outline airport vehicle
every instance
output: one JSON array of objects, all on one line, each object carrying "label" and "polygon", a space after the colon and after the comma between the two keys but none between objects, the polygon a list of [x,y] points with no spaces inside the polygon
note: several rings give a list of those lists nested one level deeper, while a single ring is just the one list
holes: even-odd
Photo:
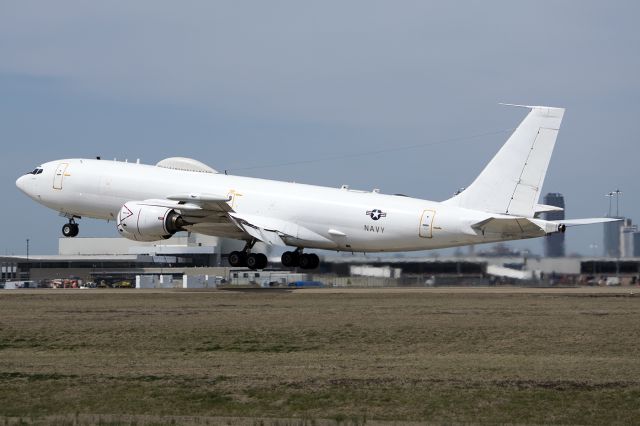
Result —
[{"label": "airport vehicle", "polygon": [[180,157],[168,158],[153,165],[93,159],[64,159],[45,163],[17,180],[16,186],[34,200],[60,213],[69,220],[61,229],[64,236],[75,237],[79,230],[76,219],[86,217],[115,221],[120,236],[137,241],[165,240],[181,230],[247,241],[244,250],[231,252],[228,257],[230,265],[262,270],[267,264],[266,255],[250,251],[256,242],[296,248],[283,253],[281,260],[285,267],[317,268],[319,261],[318,255],[302,251],[309,248],[356,252],[386,252],[421,250],[538,237],[565,231],[568,226],[605,222],[617,219],[603,218],[551,221],[538,219],[539,213],[561,209],[537,203],[564,112],[563,108],[526,106],[530,111],[499,151],[474,181],[466,189],[449,199],[437,202],[403,196],[353,190],[346,187],[332,188],[221,174],[199,161]]}]

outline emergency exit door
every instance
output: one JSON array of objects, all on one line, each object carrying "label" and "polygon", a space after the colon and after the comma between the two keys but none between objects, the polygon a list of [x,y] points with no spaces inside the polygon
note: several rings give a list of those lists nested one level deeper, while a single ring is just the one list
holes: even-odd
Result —
[{"label": "emergency exit door", "polygon": [[56,189],[62,189],[62,184],[65,173],[68,166],[68,163],[62,163],[60,164],[59,164],[55,172],[54,177],[53,188]]},{"label": "emergency exit door", "polygon": [[423,238],[432,238],[433,234],[432,233],[433,222],[435,214],[435,210],[424,210],[421,216],[419,231],[419,236]]}]

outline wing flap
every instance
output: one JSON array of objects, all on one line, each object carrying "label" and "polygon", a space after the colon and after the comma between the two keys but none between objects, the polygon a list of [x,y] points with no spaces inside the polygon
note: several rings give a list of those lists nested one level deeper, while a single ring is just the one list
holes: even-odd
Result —
[{"label": "wing flap", "polygon": [[291,243],[312,242],[317,245],[322,245],[328,247],[335,247],[336,243],[316,233],[305,227],[289,221],[255,215],[245,215],[232,212],[228,215],[233,218],[240,227],[255,238],[268,244],[281,245],[295,245]]}]

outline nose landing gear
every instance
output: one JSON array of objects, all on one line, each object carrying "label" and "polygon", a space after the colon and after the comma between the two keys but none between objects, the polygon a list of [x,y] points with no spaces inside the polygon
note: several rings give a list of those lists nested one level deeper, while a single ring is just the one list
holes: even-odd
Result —
[{"label": "nose landing gear", "polygon": [[79,233],[79,226],[72,217],[67,224],[63,225],[62,230],[62,234],[66,237],[74,237],[78,235]]}]

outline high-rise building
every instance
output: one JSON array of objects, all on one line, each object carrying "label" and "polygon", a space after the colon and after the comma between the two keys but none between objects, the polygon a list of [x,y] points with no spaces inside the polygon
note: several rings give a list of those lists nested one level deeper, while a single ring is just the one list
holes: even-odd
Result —
[{"label": "high-rise building", "polygon": [[621,256],[620,247],[620,243],[621,229],[623,221],[616,221],[614,222],[610,222],[604,223],[604,239],[603,243],[604,251],[603,253],[605,257],[610,257],[617,258]]},{"label": "high-rise building", "polygon": [[633,225],[631,219],[628,218],[622,221],[622,225],[620,228],[620,257],[634,257],[634,234],[637,233],[638,229],[637,225]]},{"label": "high-rise building", "polygon": [[[565,257],[565,234],[559,232],[547,236],[544,241],[545,247],[545,257]],[[559,193],[549,193],[544,196],[544,204],[557,207],[564,209],[565,205],[563,195]],[[545,220],[563,220],[565,217],[565,213],[563,209],[562,211],[556,211],[546,212],[544,215]]]},{"label": "high-rise building", "polygon": [[[610,257],[619,258],[621,255],[621,229],[623,225],[623,220],[604,223],[604,228],[603,255],[606,257]],[[620,216],[619,209],[619,201],[623,191],[617,190],[610,192],[604,195],[609,198],[609,208],[607,216],[618,219],[624,219],[624,217]],[[616,199],[615,210],[616,214],[612,216],[612,201],[614,196]]]},{"label": "high-rise building", "polygon": [[633,256],[636,257],[640,257],[640,232],[637,232],[633,233],[633,242],[634,246]]}]

